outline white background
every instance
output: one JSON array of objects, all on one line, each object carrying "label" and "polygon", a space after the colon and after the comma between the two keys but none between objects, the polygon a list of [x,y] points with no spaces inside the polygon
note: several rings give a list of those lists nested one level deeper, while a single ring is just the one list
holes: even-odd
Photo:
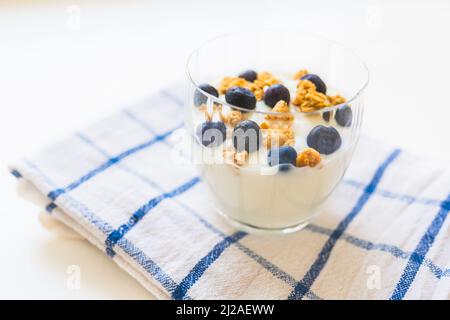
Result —
[{"label": "white background", "polygon": [[[363,132],[438,160],[450,162],[450,97],[449,93],[450,55],[450,1],[286,1],[262,0],[256,1],[214,0],[194,1],[0,1],[0,251],[0,298],[151,298],[147,292],[103,254],[85,242],[56,238],[41,228],[37,220],[37,208],[19,199],[15,193],[15,181],[6,170],[6,164],[63,136],[145,96],[169,82],[184,77],[184,67],[187,54],[205,40],[215,35],[232,31],[270,28],[304,30],[324,35],[353,47],[367,63],[372,75],[366,97],[366,110]],[[68,265],[79,265],[81,269],[81,290],[69,290],[66,286]]]}]

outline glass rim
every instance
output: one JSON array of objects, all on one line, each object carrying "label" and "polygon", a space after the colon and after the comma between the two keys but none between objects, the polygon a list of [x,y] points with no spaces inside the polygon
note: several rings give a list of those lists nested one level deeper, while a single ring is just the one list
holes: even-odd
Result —
[{"label": "glass rim", "polygon": [[[351,103],[357,99],[367,87],[369,82],[369,70],[366,64],[350,47],[335,40],[330,39],[320,35],[308,32],[287,30],[270,30],[266,32],[279,33],[290,33],[312,37],[338,46],[352,54],[360,63],[363,71],[365,75],[363,83],[349,99],[342,103],[310,112],[303,112],[298,110],[298,108],[294,108],[293,114],[301,116],[309,116],[335,110]],[[188,55],[186,63],[186,73],[187,77],[193,86],[204,95],[217,104],[224,105],[236,110],[247,112],[252,112],[262,114],[281,115],[282,112],[258,110],[255,109],[251,110],[243,108],[230,104],[223,99],[215,96],[203,90],[199,86],[203,83],[198,83],[192,76],[190,68],[190,64],[195,54],[199,52],[202,48],[211,43],[222,38],[223,38],[245,34],[263,33],[265,31],[246,31],[227,33],[218,35],[205,41]]]}]

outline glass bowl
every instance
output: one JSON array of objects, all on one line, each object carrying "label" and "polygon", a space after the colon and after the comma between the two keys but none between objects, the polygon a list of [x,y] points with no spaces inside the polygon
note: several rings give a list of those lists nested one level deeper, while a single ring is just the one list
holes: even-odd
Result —
[{"label": "glass bowl", "polygon": [[[363,114],[363,94],[368,82],[368,71],[364,63],[350,50],[341,44],[314,35],[297,32],[264,31],[260,32],[246,32],[221,36],[208,41],[192,53],[187,61],[188,91],[185,107],[185,125],[192,142],[191,147],[193,158],[203,180],[210,188],[216,210],[235,226],[246,231],[255,231],[285,233],[299,230],[312,220],[321,205],[334,190],[342,178],[350,162],[359,137]],[[268,86],[262,87],[262,100],[257,102],[256,108],[252,110],[228,103],[224,97],[225,90],[221,84],[223,77],[236,77],[242,72],[249,69],[257,71],[258,75],[268,71],[288,88],[290,95],[290,127],[295,135],[295,141],[286,142],[299,154],[311,146],[321,152],[319,163],[313,166],[296,166],[294,161],[283,162],[283,156],[279,148],[286,141],[273,144],[267,143],[267,136],[280,131],[265,127],[262,123],[287,114],[267,106],[263,100]],[[297,84],[301,81],[292,79],[297,71],[306,68],[309,73],[318,75],[325,82],[329,99],[333,104],[305,112],[293,105],[297,95]],[[241,141],[234,136],[239,122],[250,119],[260,126],[249,139],[258,145],[247,153],[232,142]],[[322,150],[307,138],[317,126],[324,126],[321,143],[339,144],[338,148],[332,152]],[[337,129],[339,140],[327,141],[327,131]],[[207,83],[223,93],[219,95],[201,85]],[[343,102],[330,97],[338,94],[347,100]],[[350,109],[350,122],[348,115],[342,120],[344,109]],[[233,123],[233,114],[238,117]]]}]

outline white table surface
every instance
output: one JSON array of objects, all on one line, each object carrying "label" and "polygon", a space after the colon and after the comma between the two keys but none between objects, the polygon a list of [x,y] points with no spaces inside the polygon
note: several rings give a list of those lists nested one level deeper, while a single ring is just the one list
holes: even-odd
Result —
[{"label": "white table surface", "polygon": [[[307,30],[344,42],[354,48],[366,62],[371,72],[371,80],[367,93],[364,132],[436,159],[450,162],[450,104],[449,100],[450,46],[447,35],[450,28],[450,1],[285,1],[211,1],[32,1],[0,1],[0,195],[0,245],[2,256],[0,266],[0,298],[151,298],[151,295],[103,254],[86,242],[58,238],[42,229],[37,220],[37,208],[19,199],[15,192],[16,181],[6,172],[5,165],[16,158],[29,153],[146,95],[173,80],[184,76],[184,67],[187,54],[206,39],[215,35],[232,31],[268,28]],[[67,288],[67,267],[76,264],[81,267],[81,289],[72,291]]]}]

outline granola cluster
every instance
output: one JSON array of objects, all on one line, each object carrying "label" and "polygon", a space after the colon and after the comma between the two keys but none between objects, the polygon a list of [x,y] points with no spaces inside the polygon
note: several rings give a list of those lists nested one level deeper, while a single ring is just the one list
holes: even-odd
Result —
[{"label": "granola cluster", "polygon": [[208,111],[208,107],[204,104],[203,104],[199,106],[198,109],[200,112],[204,113],[205,119],[207,121],[212,121],[214,116],[214,114],[219,113],[222,121],[224,122],[226,122],[222,120],[222,105],[218,104],[215,104],[214,103],[212,112],[210,112]]},{"label": "granola cluster", "polygon": [[258,101],[262,100],[264,95],[264,88],[280,82],[272,74],[268,72],[263,72],[258,74],[256,80],[252,82],[248,81],[243,78],[237,77],[225,77],[221,82],[218,89],[220,94],[225,94],[228,89],[234,86],[242,87],[252,91]]},{"label": "granola cluster", "polygon": [[306,167],[304,166],[314,167],[320,163],[321,159],[320,153],[318,152],[314,149],[310,148],[307,148],[297,155],[296,162],[296,166],[299,167]]},{"label": "granola cluster", "polygon": [[263,131],[264,140],[264,144],[267,148],[271,148],[277,146],[281,146],[288,145],[293,146],[295,143],[295,135],[292,127],[294,116],[291,111],[288,104],[285,101],[281,100],[274,106],[273,111],[278,113],[276,114],[267,114],[265,117],[266,122],[261,123],[260,127]]},{"label": "granola cluster", "polygon": [[245,150],[238,152],[233,148],[232,147],[228,147],[223,149],[223,158],[224,156],[225,163],[239,165],[237,166],[241,166],[245,165],[248,159],[249,153]]},{"label": "granola cluster", "polygon": [[220,116],[222,121],[226,124],[232,127],[234,127],[240,122],[246,119],[243,113],[237,110],[232,110],[227,114],[223,114],[221,111]]},{"label": "granola cluster", "polygon": [[257,78],[254,82],[254,84],[258,87],[263,90],[267,87],[271,86],[272,85],[280,83],[280,81],[270,73],[268,72],[260,72],[262,73],[258,73]]},{"label": "granola cluster", "polygon": [[288,104],[283,100],[279,100],[281,101],[277,102],[273,109],[273,111],[278,113],[280,114],[267,114],[265,117],[266,120],[271,121],[281,121],[290,122],[294,120],[294,116],[291,111]]},{"label": "granola cluster", "polygon": [[329,96],[317,91],[316,87],[314,83],[308,80],[300,80],[297,85],[297,89],[296,94],[292,103],[299,108],[301,112],[307,112],[305,113],[316,111],[321,109],[339,104],[345,102],[345,100],[341,95]]},{"label": "granola cluster", "polygon": [[289,127],[283,127],[281,128],[278,127],[274,128],[263,129],[263,142],[267,149],[279,146],[283,146],[287,145],[292,146],[295,144],[295,135],[293,130]]},{"label": "granola cluster", "polygon": [[245,88],[250,89],[249,85],[251,84],[246,80],[242,78],[238,77],[226,77],[224,78],[223,78],[219,85],[218,90],[220,94],[225,94],[228,89],[234,86],[244,87]]}]

